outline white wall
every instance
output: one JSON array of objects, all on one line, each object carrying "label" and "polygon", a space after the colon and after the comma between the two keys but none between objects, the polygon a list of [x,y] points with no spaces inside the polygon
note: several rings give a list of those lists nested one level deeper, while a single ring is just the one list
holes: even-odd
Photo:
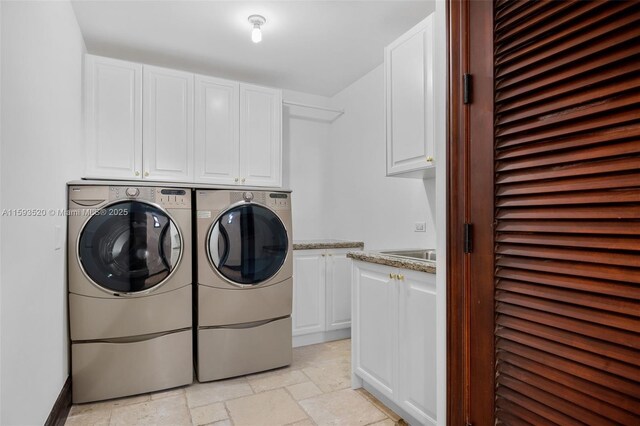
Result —
[{"label": "white wall", "polygon": [[[283,180],[284,186],[292,189],[292,211],[294,239],[301,240],[329,238],[327,218],[328,205],[326,191],[326,183],[328,172],[328,159],[329,155],[328,146],[330,123],[326,114],[316,110],[294,106],[284,106],[283,111],[283,139],[284,161]],[[283,93],[283,100],[312,105],[328,106],[330,98],[286,90]]]},{"label": "white wall", "polygon": [[[66,205],[66,181],[81,177],[81,101],[82,59],[85,48],[74,13],[68,1],[54,2],[2,2],[1,46],[2,64],[1,79],[2,97],[1,101],[2,141],[0,156],[2,207],[6,209],[64,209]],[[64,237],[66,233],[66,217],[47,215],[43,217],[3,217],[1,224],[1,279],[2,283],[1,318],[1,387],[2,409],[0,423],[4,425],[44,423],[68,375],[67,321]],[[59,226],[62,248],[54,251],[54,226]]]},{"label": "white wall", "polygon": [[[435,190],[434,179],[426,180],[386,177],[386,152],[384,86],[384,74],[382,64],[331,98],[333,107],[345,109],[345,113],[331,124],[328,141],[329,155],[326,173],[328,181],[327,210],[330,236],[334,238],[363,240],[367,249],[398,248],[435,248],[435,227],[433,218],[435,209]],[[414,232],[414,222],[426,222],[428,232]]]},{"label": "white wall", "polygon": [[[332,115],[296,107],[285,107],[283,116],[284,184],[293,190],[293,220],[294,240],[325,238],[364,240],[366,249],[435,247],[435,181],[390,177],[386,177],[386,152],[384,86],[384,72],[381,64],[376,68],[331,98],[284,90],[283,98],[291,101],[343,109],[345,113],[333,121],[325,120]],[[427,232],[414,232],[414,222],[427,222]]]}]

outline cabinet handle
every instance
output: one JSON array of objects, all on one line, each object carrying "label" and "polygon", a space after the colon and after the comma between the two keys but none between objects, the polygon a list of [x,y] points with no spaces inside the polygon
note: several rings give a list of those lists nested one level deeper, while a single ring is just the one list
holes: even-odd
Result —
[{"label": "cabinet handle", "polygon": [[326,255],[327,254],[322,254],[322,257],[325,257]]},{"label": "cabinet handle", "polygon": [[333,254],[329,253],[328,256],[333,256]]},{"label": "cabinet handle", "polygon": [[427,156],[426,159],[427,162],[433,162],[434,160],[435,159],[431,156]]},{"label": "cabinet handle", "polygon": [[135,171],[135,176],[139,176],[140,174],[140,172],[139,171]]},{"label": "cabinet handle", "polygon": [[405,275],[400,274],[399,276],[398,274],[398,279],[403,281],[405,277],[403,276]]},{"label": "cabinet handle", "polygon": [[389,276],[390,279],[394,279],[394,274],[390,273]]},{"label": "cabinet handle", "polygon": [[236,183],[239,181],[239,178],[236,177],[234,180]]},{"label": "cabinet handle", "polygon": [[149,176],[149,172],[147,170],[144,174],[145,177],[148,177]]},{"label": "cabinet handle", "polygon": [[242,178],[241,181],[243,184],[245,182],[245,178]]}]

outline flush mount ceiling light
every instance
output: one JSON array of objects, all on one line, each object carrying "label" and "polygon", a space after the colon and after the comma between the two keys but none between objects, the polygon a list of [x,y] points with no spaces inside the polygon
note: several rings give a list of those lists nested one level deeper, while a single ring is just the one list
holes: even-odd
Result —
[{"label": "flush mount ceiling light", "polygon": [[253,27],[251,36],[253,43],[259,43],[262,39],[261,26],[265,24],[267,20],[263,16],[259,15],[252,15],[248,17],[248,21],[252,24]]}]

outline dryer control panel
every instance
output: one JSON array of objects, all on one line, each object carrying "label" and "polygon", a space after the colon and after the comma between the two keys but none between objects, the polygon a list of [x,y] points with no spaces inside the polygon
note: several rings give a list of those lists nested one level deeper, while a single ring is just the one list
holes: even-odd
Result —
[{"label": "dryer control panel", "polygon": [[162,206],[169,208],[191,208],[191,191],[188,189],[178,189],[160,188],[156,188],[156,202]]},{"label": "dryer control panel", "polygon": [[266,198],[266,202],[267,206],[273,209],[277,210],[282,209],[286,209],[290,208],[290,194],[286,193],[278,193],[274,192],[272,193],[268,193]]}]

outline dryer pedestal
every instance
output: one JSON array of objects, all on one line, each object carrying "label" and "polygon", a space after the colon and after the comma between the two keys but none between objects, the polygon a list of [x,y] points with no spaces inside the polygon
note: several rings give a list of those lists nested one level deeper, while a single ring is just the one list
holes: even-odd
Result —
[{"label": "dryer pedestal", "polygon": [[198,330],[198,355],[197,372],[198,382],[211,381],[259,372],[289,365],[292,361],[292,328],[291,317],[256,324],[242,324],[235,326],[204,328]]}]

